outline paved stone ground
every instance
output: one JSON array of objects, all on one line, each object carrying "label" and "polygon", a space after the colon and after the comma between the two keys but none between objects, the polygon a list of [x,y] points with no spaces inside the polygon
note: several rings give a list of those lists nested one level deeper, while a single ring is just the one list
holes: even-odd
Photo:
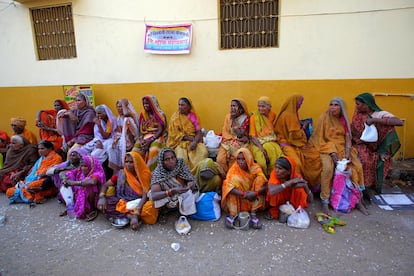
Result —
[{"label": "paved stone ground", "polygon": [[[355,210],[348,214],[334,214],[347,222],[346,226],[336,228],[336,234],[327,234],[313,217],[320,209],[320,202],[314,202],[308,210],[311,217],[310,229],[294,229],[274,221],[263,220],[264,229],[243,231],[224,229],[223,218],[217,222],[205,222],[190,220],[192,227],[190,235],[180,236],[175,232],[173,225],[176,218],[173,214],[166,225],[145,225],[136,233],[128,228],[122,229],[113,228],[101,214],[94,222],[77,221],[71,222],[57,214],[64,208],[53,199],[32,209],[23,204],[9,205],[5,194],[0,194],[0,212],[6,215],[7,219],[4,226],[0,227],[0,275],[144,275],[234,275],[329,275],[333,274],[346,275],[356,274],[369,275],[412,275],[414,235],[414,211],[385,211],[372,204],[369,208],[371,215],[366,216]],[[177,253],[170,248],[171,242],[180,242],[181,248]]]}]

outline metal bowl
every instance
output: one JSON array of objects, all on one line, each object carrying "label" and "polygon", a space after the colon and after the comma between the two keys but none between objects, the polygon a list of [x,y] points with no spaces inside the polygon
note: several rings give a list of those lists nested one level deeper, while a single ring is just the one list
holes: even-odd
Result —
[{"label": "metal bowl", "polygon": [[112,223],[111,222],[112,226],[113,226],[117,228],[123,228],[129,224],[129,219],[127,218],[117,218],[115,219],[114,219]]}]

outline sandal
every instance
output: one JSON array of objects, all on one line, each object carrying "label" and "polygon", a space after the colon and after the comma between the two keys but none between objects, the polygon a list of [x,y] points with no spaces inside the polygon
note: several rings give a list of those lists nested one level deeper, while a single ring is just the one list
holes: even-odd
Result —
[{"label": "sandal", "polygon": [[267,220],[273,220],[275,219],[271,216],[270,212],[266,212],[264,215],[264,218]]},{"label": "sandal", "polygon": [[262,229],[263,226],[262,225],[259,220],[259,218],[255,217],[253,218],[251,218],[249,224],[250,222],[250,228],[257,229]]},{"label": "sandal", "polygon": [[234,229],[234,217],[233,217],[229,215],[225,217],[224,223],[225,227],[229,229]]},{"label": "sandal", "polygon": [[94,220],[98,216],[98,212],[95,210],[91,211],[90,213],[86,214],[86,218],[85,221],[89,222]]}]

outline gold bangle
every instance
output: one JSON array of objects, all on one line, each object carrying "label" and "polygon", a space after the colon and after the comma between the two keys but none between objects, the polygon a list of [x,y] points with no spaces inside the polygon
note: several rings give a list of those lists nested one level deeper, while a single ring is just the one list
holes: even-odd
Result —
[{"label": "gold bangle", "polygon": [[283,182],[281,185],[284,190],[286,187],[286,186]]}]

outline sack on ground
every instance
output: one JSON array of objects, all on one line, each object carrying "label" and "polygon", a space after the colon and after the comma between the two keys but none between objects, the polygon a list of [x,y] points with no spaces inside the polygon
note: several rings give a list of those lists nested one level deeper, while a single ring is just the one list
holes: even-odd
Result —
[{"label": "sack on ground", "polygon": [[197,212],[194,214],[190,216],[190,218],[198,220],[207,221],[215,221],[219,220],[221,216],[221,212],[220,203],[221,197],[215,192],[208,192],[204,193],[201,193],[197,201],[196,202],[196,206]]},{"label": "sack on ground", "polygon": [[365,142],[377,142],[378,140],[378,132],[374,124],[370,125],[366,125],[368,124],[364,123],[364,129],[361,135],[360,139]]},{"label": "sack on ground", "polygon": [[330,204],[336,212],[341,212],[348,213],[354,208],[361,198],[361,194],[359,190],[352,182],[350,178],[351,174],[351,170],[346,171],[342,171],[336,170],[335,172],[330,198]]},{"label": "sack on ground", "polygon": [[287,224],[290,227],[304,229],[308,228],[310,224],[310,220],[309,216],[305,210],[300,206],[295,210],[295,212],[288,217]]}]

